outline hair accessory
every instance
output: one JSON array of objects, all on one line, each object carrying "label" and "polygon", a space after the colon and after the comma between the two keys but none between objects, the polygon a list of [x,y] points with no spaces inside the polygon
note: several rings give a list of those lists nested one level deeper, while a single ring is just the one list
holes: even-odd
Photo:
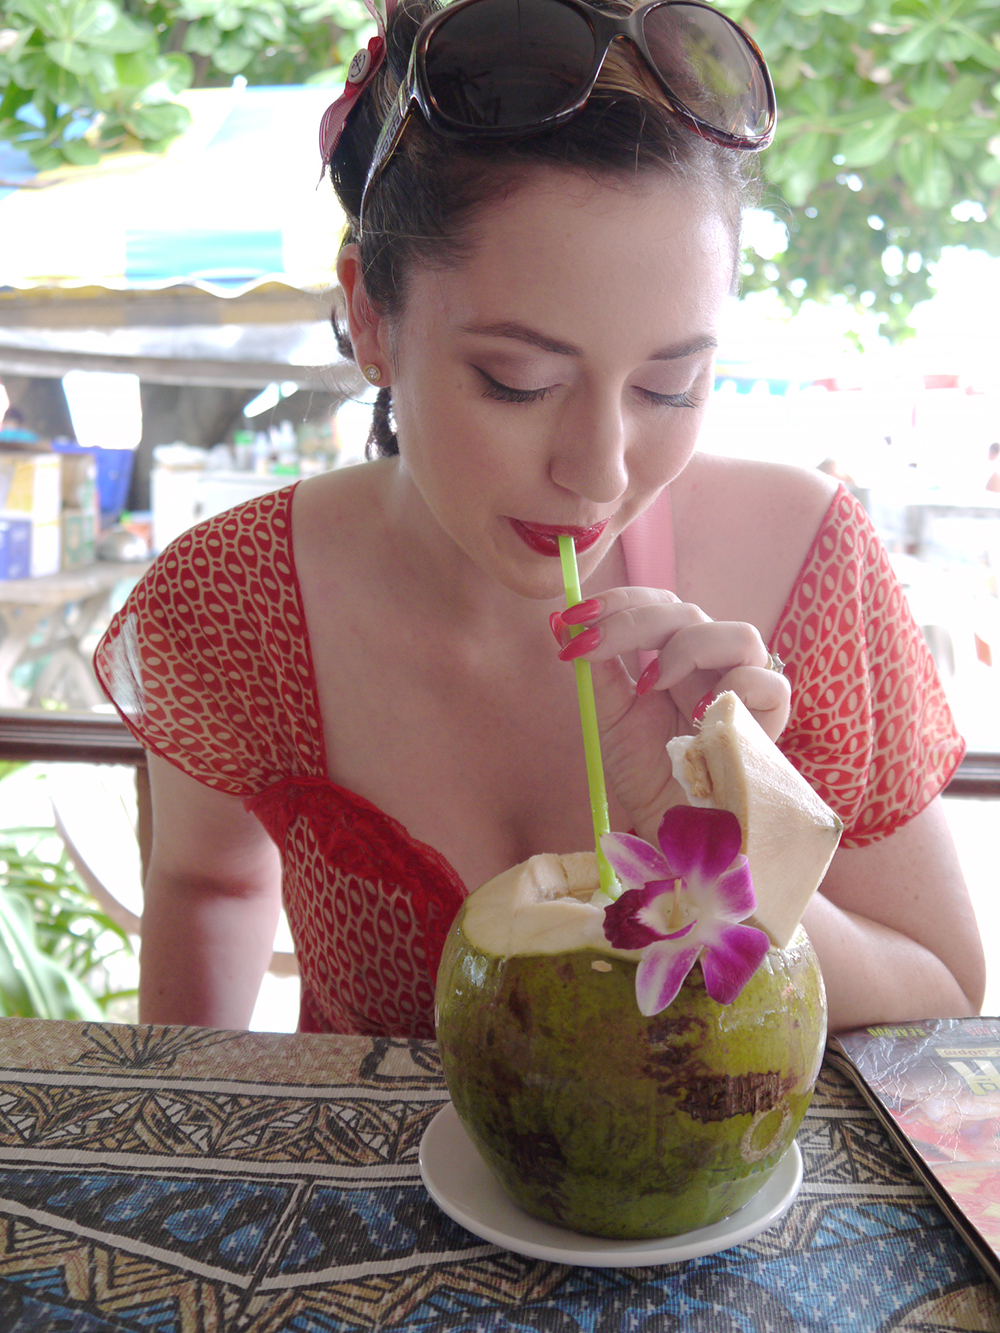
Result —
[{"label": "hair accessory", "polygon": [[382,373],[379,367],[374,364],[368,364],[363,369],[363,373],[368,380],[373,384],[379,383],[382,377]]},{"label": "hair accessory", "polygon": [[765,669],[775,672],[779,674],[784,674],[785,665],[778,655],[769,653],[769,659]]},{"label": "hair accessory", "polygon": [[349,65],[343,94],[327,108],[320,125],[319,143],[324,169],[328,163],[337,145],[347,119],[360,95],[370,83],[385,58],[385,34],[388,17],[395,7],[396,0],[365,0],[365,5],[378,27],[377,35],[370,39],[366,48],[359,49],[353,56]]}]

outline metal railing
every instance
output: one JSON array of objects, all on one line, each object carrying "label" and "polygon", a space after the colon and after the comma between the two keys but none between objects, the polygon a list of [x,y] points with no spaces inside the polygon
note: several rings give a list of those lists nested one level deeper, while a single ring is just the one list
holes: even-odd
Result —
[{"label": "metal railing", "polygon": [[[130,764],[145,769],[145,752],[117,716],[97,714],[0,710],[0,761],[61,762],[105,764]],[[1000,753],[978,751],[967,753],[944,793],[948,797],[1000,798]]]}]

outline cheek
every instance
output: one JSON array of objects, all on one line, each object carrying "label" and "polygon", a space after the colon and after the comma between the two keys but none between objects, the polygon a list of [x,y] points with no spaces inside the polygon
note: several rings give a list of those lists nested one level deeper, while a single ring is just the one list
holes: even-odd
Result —
[{"label": "cheek", "polygon": [[633,482],[643,489],[659,489],[673,481],[684,470],[695,451],[704,415],[704,408],[676,409],[670,420],[666,421],[658,428],[654,427],[648,432],[642,449],[634,456],[630,470]]}]

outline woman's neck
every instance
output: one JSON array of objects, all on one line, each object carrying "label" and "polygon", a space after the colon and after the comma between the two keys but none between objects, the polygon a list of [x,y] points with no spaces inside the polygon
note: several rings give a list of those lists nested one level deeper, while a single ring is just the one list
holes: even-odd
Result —
[{"label": "woman's neck", "polygon": [[441,526],[403,463],[397,458],[378,465],[385,470],[378,479],[385,533],[386,576],[394,582],[399,595],[426,617],[447,625],[450,633],[478,638],[535,632],[539,624],[544,625],[550,613],[565,604],[560,594],[548,599],[525,596],[491,576]]}]

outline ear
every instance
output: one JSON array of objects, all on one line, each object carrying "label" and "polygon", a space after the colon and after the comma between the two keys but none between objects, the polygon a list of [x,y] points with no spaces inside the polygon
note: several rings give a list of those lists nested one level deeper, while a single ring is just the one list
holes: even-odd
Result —
[{"label": "ear", "polygon": [[385,376],[388,371],[388,329],[386,321],[369,298],[364,284],[359,247],[355,244],[348,244],[341,249],[337,262],[338,279],[345,295],[348,324],[357,363],[362,367],[373,364],[381,368]]}]

